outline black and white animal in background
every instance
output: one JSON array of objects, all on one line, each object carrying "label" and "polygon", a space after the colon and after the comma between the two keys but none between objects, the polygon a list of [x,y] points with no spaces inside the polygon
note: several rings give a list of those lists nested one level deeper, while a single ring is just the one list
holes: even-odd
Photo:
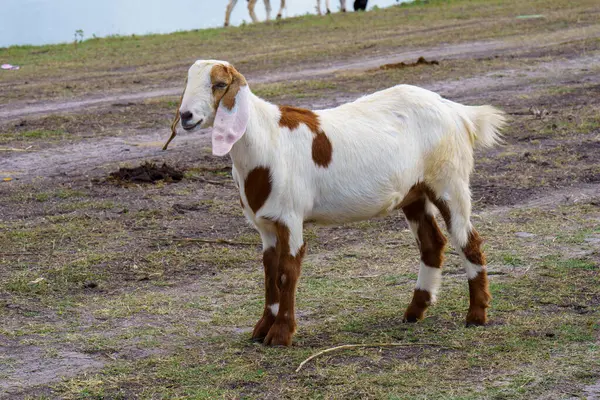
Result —
[{"label": "black and white animal in background", "polygon": [[367,6],[368,0],[355,0],[353,6],[354,7],[354,11],[360,11],[358,10],[365,11]]}]

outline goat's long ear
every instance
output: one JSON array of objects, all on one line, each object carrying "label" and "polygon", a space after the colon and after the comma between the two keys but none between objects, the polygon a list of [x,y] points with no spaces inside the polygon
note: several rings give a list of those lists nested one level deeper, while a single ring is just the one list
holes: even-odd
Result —
[{"label": "goat's long ear", "polygon": [[212,139],[212,149],[213,155],[219,156],[223,156],[229,153],[233,145],[242,137],[246,130],[249,118],[249,110],[250,92],[247,84],[243,76],[233,69],[233,79],[226,92],[221,99],[218,106],[213,126]]}]

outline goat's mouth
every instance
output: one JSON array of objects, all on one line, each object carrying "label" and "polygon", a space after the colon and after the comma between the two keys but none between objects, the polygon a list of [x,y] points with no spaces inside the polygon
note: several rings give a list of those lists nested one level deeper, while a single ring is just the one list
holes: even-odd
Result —
[{"label": "goat's mouth", "polygon": [[190,125],[184,124],[182,124],[183,129],[187,131],[188,131],[192,130],[203,122],[203,119],[200,119],[199,121],[194,124]]}]

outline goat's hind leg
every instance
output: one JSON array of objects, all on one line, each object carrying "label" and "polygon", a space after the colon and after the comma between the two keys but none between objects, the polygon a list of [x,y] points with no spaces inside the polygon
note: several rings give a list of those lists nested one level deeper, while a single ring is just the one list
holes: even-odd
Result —
[{"label": "goat's hind leg", "polygon": [[226,14],[225,19],[224,26],[229,26],[231,13],[236,4],[238,0],[230,0],[226,8]]},{"label": "goat's hind leg", "polygon": [[481,249],[482,241],[477,232],[470,222],[471,204],[470,191],[467,182],[462,182],[449,190],[447,226],[450,232],[452,244],[460,254],[466,273],[469,285],[470,304],[466,319],[467,326],[484,325],[487,321],[487,309],[491,300],[488,284],[487,270],[485,257]]},{"label": "goat's hind leg", "polygon": [[277,240],[277,236],[274,225],[273,227],[262,227],[259,230],[263,244],[263,260],[265,280],[265,305],[263,315],[254,328],[252,338],[255,341],[263,341],[275,321],[279,307],[279,293],[278,272],[280,257],[281,247]]},{"label": "goat's hind leg", "polygon": [[248,0],[248,8],[249,14],[251,18],[253,23],[256,23],[258,20],[254,10],[257,0]]},{"label": "goat's hind leg", "polygon": [[425,311],[436,299],[437,292],[441,283],[441,278],[443,255],[446,240],[435,221],[433,204],[423,194],[418,199],[402,208],[408,223],[420,249],[421,259],[418,277],[412,300],[404,315],[404,322],[414,322],[423,319]]},{"label": "goat's hind leg", "polygon": [[280,8],[276,17],[277,20],[280,20],[282,18],[282,14],[284,9],[286,5],[285,0],[281,0],[280,4]]}]

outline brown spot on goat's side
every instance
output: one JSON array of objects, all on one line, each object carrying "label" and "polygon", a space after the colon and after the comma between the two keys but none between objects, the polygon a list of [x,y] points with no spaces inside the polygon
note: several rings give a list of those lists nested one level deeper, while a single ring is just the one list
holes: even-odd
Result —
[{"label": "brown spot on goat's side", "polygon": [[248,175],[245,180],[244,191],[245,189],[246,198],[249,206],[253,211],[255,213],[264,205],[271,191],[271,182],[269,169],[265,167],[256,167]]},{"label": "brown spot on goat's side", "polygon": [[236,96],[241,86],[248,85],[243,75],[238,72],[233,66],[219,64],[212,67],[210,74],[215,108],[216,109],[220,104],[230,110],[234,108]]},{"label": "brown spot on goat's side", "polygon": [[312,156],[314,163],[324,168],[328,166],[331,161],[332,155],[332,147],[331,143],[326,135],[321,131],[313,138],[312,149]]},{"label": "brown spot on goat's side", "polygon": [[318,134],[320,130],[318,116],[313,111],[306,109],[289,106],[279,106],[281,114],[279,123],[280,127],[286,127],[292,130],[297,129],[301,123],[305,124],[314,134]]},{"label": "brown spot on goat's side", "polygon": [[280,127],[286,127],[291,130],[297,129],[301,123],[307,126],[313,132],[314,136],[312,146],[312,157],[314,162],[319,166],[326,168],[331,161],[333,149],[329,139],[320,127],[318,116],[311,110],[288,106],[280,106],[281,117],[279,123]]}]

